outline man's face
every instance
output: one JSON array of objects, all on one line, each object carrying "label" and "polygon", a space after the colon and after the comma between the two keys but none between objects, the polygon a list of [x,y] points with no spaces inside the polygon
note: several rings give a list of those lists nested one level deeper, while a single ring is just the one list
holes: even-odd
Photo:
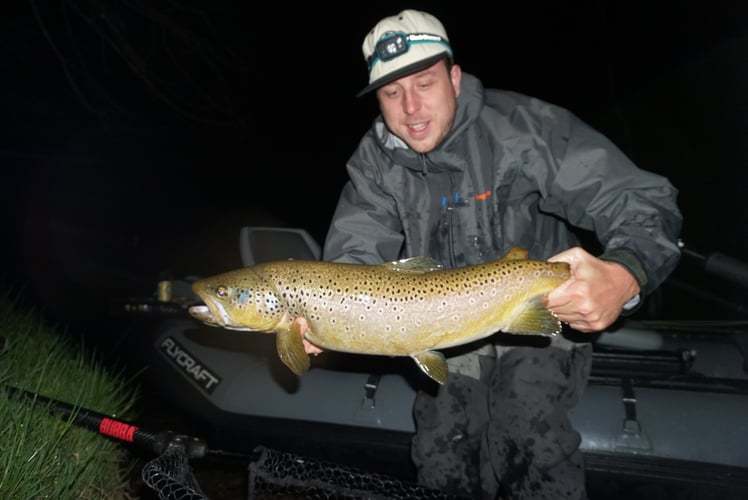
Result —
[{"label": "man's face", "polygon": [[460,92],[461,70],[458,65],[453,65],[448,71],[446,62],[441,60],[429,68],[401,78],[378,89],[376,93],[384,120],[390,131],[402,139],[415,151],[421,153],[430,152],[439,145],[450,131],[454,122],[456,107],[456,99]]}]

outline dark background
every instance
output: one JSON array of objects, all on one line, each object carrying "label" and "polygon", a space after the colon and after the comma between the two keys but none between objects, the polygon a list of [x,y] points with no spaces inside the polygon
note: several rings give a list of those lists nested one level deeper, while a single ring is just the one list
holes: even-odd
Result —
[{"label": "dark background", "polygon": [[667,176],[679,188],[686,245],[702,253],[719,252],[748,260],[748,212],[744,198],[748,177],[748,19],[744,2],[539,1],[486,4],[482,2],[361,2],[347,6],[319,3],[257,5],[242,1],[24,1],[6,5],[2,20],[0,174],[4,234],[2,280],[21,284],[50,309],[74,315],[92,315],[104,298],[119,294],[150,293],[157,278],[222,271],[238,265],[238,229],[245,224],[273,224],[305,227],[321,242],[345,177],[345,163],[377,111],[374,97],[354,98],[355,93],[368,82],[360,48],[363,37],[378,19],[407,7],[426,8],[443,20],[462,70],[478,75],[486,86],[516,90],[566,106],[614,140],[640,166]]},{"label": "dark background", "polygon": [[[479,76],[486,86],[519,91],[563,105],[606,134],[640,166],[666,176],[678,187],[685,220],[682,236],[686,246],[706,256],[717,251],[748,262],[746,190],[748,178],[748,3],[741,1],[683,2],[679,1],[549,0],[526,2],[413,1],[331,2],[272,2],[181,0],[24,0],[4,3],[0,44],[0,210],[2,226],[0,281],[55,318],[80,329],[97,344],[112,345],[117,330],[134,331],[123,317],[111,315],[123,298],[153,295],[157,280],[220,272],[239,266],[238,231],[246,223],[305,227],[321,243],[345,178],[345,163],[378,111],[373,96],[357,99],[354,94],[367,83],[361,45],[364,35],[380,18],[410,7],[427,9],[443,20],[462,70]],[[641,313],[670,319],[746,317],[746,288],[702,271],[698,261],[685,262]],[[157,392],[149,418],[163,419],[170,408]],[[229,481],[222,475],[209,483],[233,484],[246,473],[243,469]]]}]

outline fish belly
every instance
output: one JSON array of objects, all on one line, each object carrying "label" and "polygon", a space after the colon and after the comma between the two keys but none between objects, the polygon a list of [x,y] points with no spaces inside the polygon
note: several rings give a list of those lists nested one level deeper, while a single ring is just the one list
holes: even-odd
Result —
[{"label": "fish belly", "polygon": [[336,308],[328,307],[329,314],[305,315],[310,328],[306,336],[309,341],[323,348],[347,352],[402,356],[433,349],[439,349],[463,344],[491,335],[504,327],[501,317],[504,313],[503,308],[494,301],[480,301],[463,297],[467,301],[453,298],[442,298],[438,300],[409,302],[381,300],[375,305],[356,303]]}]

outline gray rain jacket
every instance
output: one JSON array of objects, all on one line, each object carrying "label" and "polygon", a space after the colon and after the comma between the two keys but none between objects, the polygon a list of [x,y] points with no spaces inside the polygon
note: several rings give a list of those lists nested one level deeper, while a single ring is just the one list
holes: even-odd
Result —
[{"label": "gray rain jacket", "polygon": [[448,267],[461,267],[499,258],[515,245],[527,249],[530,258],[543,259],[581,243],[576,228],[594,232],[601,247],[600,258],[621,263],[633,273],[645,295],[658,287],[677,265],[680,253],[677,241],[683,219],[676,203],[677,191],[665,177],[639,169],[609,140],[563,108],[521,94],[484,88],[478,79],[464,72],[453,129],[438,148],[426,154],[416,153],[387,129],[380,114],[346,165],[350,177],[341,194],[324,245],[323,260],[372,264],[420,255],[430,256]]}]

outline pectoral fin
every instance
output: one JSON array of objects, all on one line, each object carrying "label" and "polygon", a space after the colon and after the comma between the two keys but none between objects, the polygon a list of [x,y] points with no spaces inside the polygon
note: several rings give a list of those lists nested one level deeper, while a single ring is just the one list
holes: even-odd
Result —
[{"label": "pectoral fin", "polygon": [[309,356],[305,352],[301,334],[301,328],[298,322],[294,322],[289,328],[276,334],[276,346],[278,355],[282,362],[294,373],[299,376],[309,370],[310,366]]},{"label": "pectoral fin", "polygon": [[448,368],[445,357],[441,352],[435,351],[427,351],[411,355],[421,370],[431,378],[440,384],[446,383],[448,372]]},{"label": "pectoral fin", "polygon": [[561,332],[562,326],[556,315],[545,307],[543,297],[538,296],[529,301],[528,305],[515,319],[507,330],[507,333],[520,334],[531,334],[551,336],[555,335]]}]

